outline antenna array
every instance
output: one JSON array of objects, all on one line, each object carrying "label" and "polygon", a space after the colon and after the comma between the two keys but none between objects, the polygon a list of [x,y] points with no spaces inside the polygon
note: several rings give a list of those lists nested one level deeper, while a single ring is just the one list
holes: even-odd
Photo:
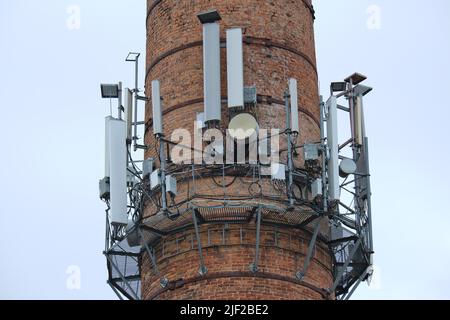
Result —
[{"label": "antenna array", "polygon": [[[139,96],[137,68],[135,90],[126,89],[123,109],[120,86],[118,118],[106,117],[105,178],[100,181],[100,197],[107,203],[105,251],[109,275],[108,283],[120,298],[140,299],[140,273],[139,260],[144,251],[148,256],[155,275],[160,276],[162,287],[167,287],[171,281],[160,274],[153,244],[172,232],[194,227],[199,259],[199,272],[202,276],[208,272],[203,256],[199,224],[245,223],[254,217],[257,224],[254,262],[250,267],[251,272],[258,272],[261,224],[278,226],[283,225],[298,229],[309,229],[312,234],[304,262],[294,276],[302,282],[308,271],[320,233],[321,222],[329,220],[331,237],[326,240],[333,257],[334,284],[325,290],[329,296],[333,295],[340,299],[348,299],[361,281],[370,279],[372,272],[373,241],[372,236],[371,199],[368,142],[364,125],[363,97],[373,89],[360,84],[366,78],[357,72],[342,82],[331,83],[329,100],[320,102],[321,142],[306,144],[298,144],[302,130],[299,121],[299,101],[297,79],[288,79],[283,101],[286,115],[285,128],[279,135],[286,137],[287,157],[278,163],[263,164],[258,158],[255,163],[211,164],[179,164],[175,166],[167,162],[167,151],[173,142],[165,137],[163,122],[163,100],[159,79],[151,81],[151,97]],[[220,17],[216,11],[210,11],[197,16],[203,25],[204,118],[201,119],[205,126],[223,129],[220,77]],[[244,88],[243,41],[241,28],[227,29],[227,76],[228,92],[227,103],[232,123],[238,123],[241,118],[246,120],[254,131],[259,131],[259,125],[249,112],[248,105],[257,105],[256,93],[250,104],[245,99],[248,88]],[[145,123],[137,120],[138,101],[151,102],[153,133],[157,139],[159,159],[133,159],[132,148],[148,150],[150,146],[138,143],[137,128]],[[338,135],[342,126],[337,122],[339,111],[348,112],[350,121],[351,136],[341,144]],[[247,188],[251,197],[244,200],[241,195],[233,194],[228,187],[236,182]],[[182,197],[177,188],[177,182],[189,182],[189,198]],[[295,167],[293,159],[298,150],[303,150],[304,167]],[[128,60],[137,63],[140,54],[130,54]],[[232,139],[248,141],[248,136],[236,135]],[[339,99],[346,99],[349,107],[339,106]],[[213,189],[204,184],[206,178],[216,185]],[[213,153],[222,153],[226,149],[213,147]],[[209,187],[215,197],[206,196]],[[153,213],[144,217],[144,208]],[[124,110],[126,119],[121,121]]]}]

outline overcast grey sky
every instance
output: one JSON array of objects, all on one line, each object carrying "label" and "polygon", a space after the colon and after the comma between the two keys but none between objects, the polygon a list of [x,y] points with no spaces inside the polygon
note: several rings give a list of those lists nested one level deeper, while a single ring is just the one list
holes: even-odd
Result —
[{"label": "overcast grey sky", "polygon": [[[146,4],[144,0],[127,1],[111,0],[41,0],[0,0],[0,86],[1,102],[0,135],[2,151],[0,161],[0,299],[116,299],[106,283],[106,263],[102,255],[104,236],[104,205],[98,198],[98,180],[103,174],[104,116],[109,113],[109,103],[100,99],[99,82],[121,82],[132,86],[133,66],[123,61],[130,50],[144,53]],[[316,41],[319,73],[324,96],[330,81],[340,80],[356,71],[368,75],[367,84],[376,88],[365,100],[367,129],[370,140],[372,179],[376,276],[372,288],[362,284],[353,298],[380,299],[450,299],[450,211],[446,203],[450,194],[448,123],[450,108],[447,96],[450,86],[450,3],[446,0],[423,1],[415,0],[316,0]],[[69,266],[77,266],[81,272],[81,289],[69,290],[66,285]],[[70,18],[79,8],[81,17],[79,26]]]}]

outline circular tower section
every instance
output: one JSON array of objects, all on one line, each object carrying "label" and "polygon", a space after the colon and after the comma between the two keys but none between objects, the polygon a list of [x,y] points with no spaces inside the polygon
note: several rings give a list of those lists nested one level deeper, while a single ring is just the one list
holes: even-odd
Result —
[{"label": "circular tower section", "polygon": [[[333,283],[332,256],[326,243],[329,237],[328,221],[317,214],[310,183],[320,171],[320,164],[312,168],[305,164],[303,145],[320,141],[320,112],[314,38],[314,11],[310,0],[295,1],[287,0],[272,1],[268,0],[229,1],[209,0],[184,1],[172,0],[148,0],[147,13],[147,43],[146,92],[152,92],[152,80],[159,80],[162,103],[164,141],[153,136],[152,100],[147,103],[145,144],[151,147],[146,152],[146,158],[155,158],[155,168],[161,169],[160,158],[164,158],[163,170],[177,182],[176,194],[149,189],[149,198],[144,207],[142,222],[146,247],[141,253],[142,299],[328,299],[327,290]],[[192,158],[195,153],[194,136],[199,133],[198,117],[204,110],[204,71],[202,26],[197,15],[215,9],[220,15],[220,67],[222,108],[221,121],[215,128],[223,132],[236,114],[228,109],[226,30],[233,28],[242,28],[244,86],[255,96],[255,103],[245,110],[257,120],[258,129],[279,130],[279,163],[287,166],[291,154],[292,182],[288,188],[288,179],[274,179],[273,174],[263,175],[260,164],[240,163],[217,165],[173,163],[171,156],[175,144],[167,143],[178,129],[188,130],[193,140],[182,144],[192,146]],[[300,126],[299,135],[286,138],[286,101],[289,79],[296,79],[298,87],[298,115]],[[162,193],[166,194],[165,206],[161,202]]]}]

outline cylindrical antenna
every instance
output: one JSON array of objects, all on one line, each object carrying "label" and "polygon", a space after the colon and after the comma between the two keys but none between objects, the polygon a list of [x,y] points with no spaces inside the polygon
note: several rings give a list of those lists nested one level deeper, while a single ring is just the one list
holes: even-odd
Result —
[{"label": "cylindrical antenna", "polygon": [[363,86],[365,85],[358,84],[353,90],[354,102],[354,106],[353,129],[354,143],[358,146],[362,146],[364,142],[365,135],[364,122],[363,97],[373,90],[371,87]]},{"label": "cylindrical antenna", "polygon": [[162,113],[161,105],[160,84],[159,80],[153,80],[152,83],[152,100],[153,122],[153,131],[154,135],[163,135]]},{"label": "cylindrical antenna", "polygon": [[355,97],[354,114],[354,142],[359,146],[363,145],[363,122],[362,113],[363,103],[363,99],[362,95],[360,95]]},{"label": "cylindrical antenna", "polygon": [[289,86],[290,102],[291,106],[290,113],[291,132],[294,133],[298,134],[299,132],[299,124],[298,103],[298,91],[297,80],[292,78],[290,79],[289,80]]},{"label": "cylindrical antenna", "polygon": [[221,121],[221,84],[220,71],[221,67],[220,60],[220,27],[217,21],[221,19],[217,11],[211,11],[209,12],[198,15],[199,20],[203,23],[203,48],[204,80],[204,108],[205,122],[216,121]]},{"label": "cylindrical antenna", "polygon": [[115,119],[111,116],[107,116],[105,119],[105,166],[104,164],[105,172],[105,177],[110,177],[110,149],[109,151],[110,145],[109,139],[110,135],[109,128],[109,124],[112,119]]},{"label": "cylindrical antenna", "polygon": [[227,53],[227,76],[228,98],[228,108],[244,107],[244,88],[243,65],[243,53],[242,32],[242,28],[234,28],[226,31]]}]

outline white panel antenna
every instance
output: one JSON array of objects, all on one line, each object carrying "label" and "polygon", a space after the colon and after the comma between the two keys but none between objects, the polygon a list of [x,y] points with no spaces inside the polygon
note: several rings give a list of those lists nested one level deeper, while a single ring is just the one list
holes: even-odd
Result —
[{"label": "white panel antenna", "polygon": [[339,147],[338,143],[337,110],[337,99],[335,96],[331,96],[327,102],[328,115],[327,124],[327,140],[329,150],[328,173],[328,188],[329,196],[330,200],[340,200],[339,171]]},{"label": "white panel antenna", "polygon": [[298,134],[299,132],[299,124],[298,103],[298,91],[297,80],[293,78],[289,79],[289,88],[291,107],[291,131]]},{"label": "white panel antenna", "polygon": [[105,177],[110,177],[110,153],[109,149],[110,145],[109,140],[110,133],[109,132],[109,125],[110,121],[114,118],[111,116],[109,116],[105,118]]},{"label": "white panel antenna", "polygon": [[226,31],[227,40],[227,76],[228,98],[228,108],[244,107],[244,98],[243,55],[242,32],[242,28],[234,28]]},{"label": "white panel antenna", "polygon": [[153,131],[154,135],[163,135],[162,118],[161,98],[160,89],[160,84],[159,80],[153,80],[152,83],[152,100],[153,122]]},{"label": "white panel antenna", "polygon": [[110,170],[110,222],[114,225],[127,225],[128,221],[127,208],[127,164],[126,129],[126,122],[124,121],[111,118],[109,122],[109,148]]},{"label": "white panel antenna", "polygon": [[204,106],[205,122],[214,121],[221,121],[221,91],[220,68],[220,28],[218,23],[214,22],[212,23],[207,23],[203,24],[203,52],[204,74]]}]

